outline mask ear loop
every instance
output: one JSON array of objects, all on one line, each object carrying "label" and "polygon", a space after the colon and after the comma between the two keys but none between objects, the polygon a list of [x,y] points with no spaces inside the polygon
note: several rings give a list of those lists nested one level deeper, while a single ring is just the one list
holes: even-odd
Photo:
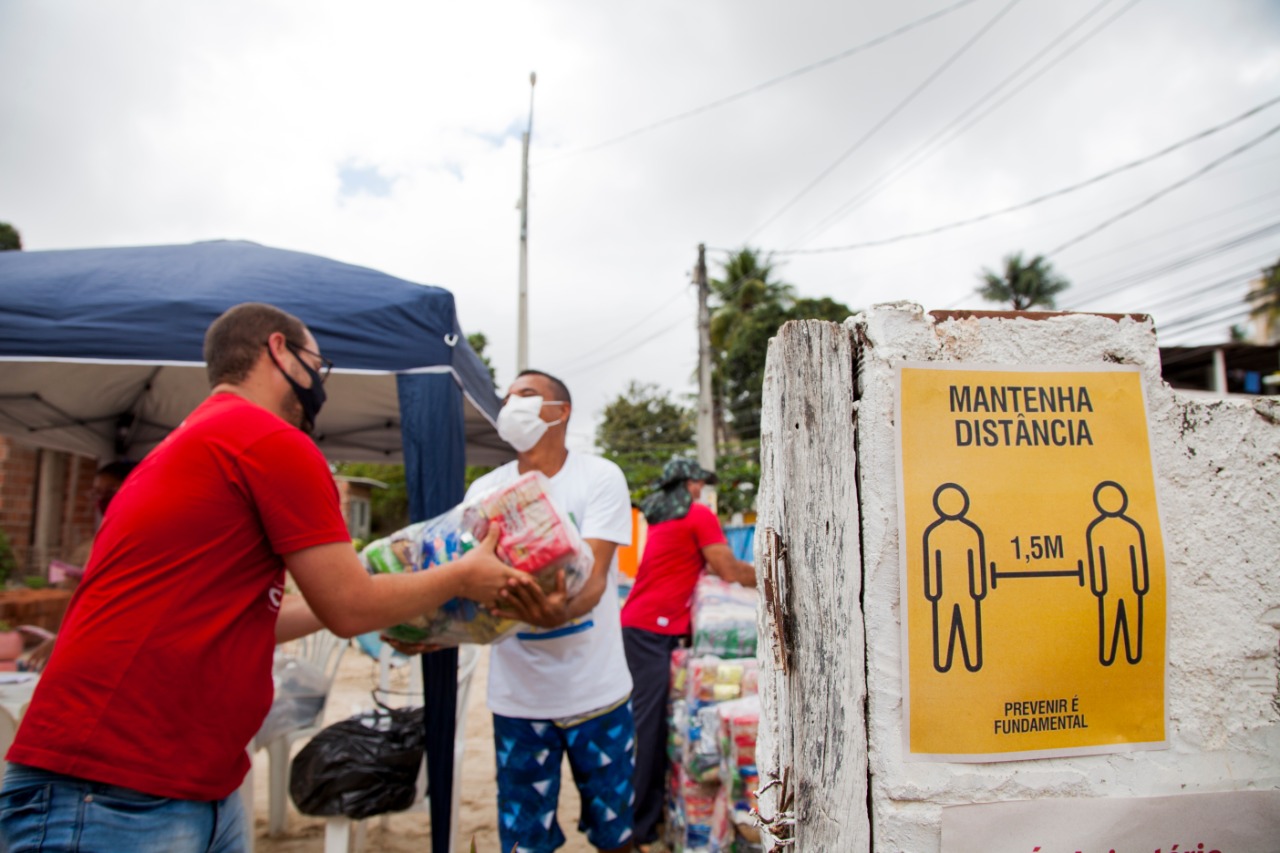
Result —
[{"label": "mask ear loop", "polygon": [[[551,405],[562,406],[569,405],[564,401],[544,401],[542,405]],[[548,428],[556,426],[564,422],[566,418],[562,417],[552,422],[547,422]]]}]

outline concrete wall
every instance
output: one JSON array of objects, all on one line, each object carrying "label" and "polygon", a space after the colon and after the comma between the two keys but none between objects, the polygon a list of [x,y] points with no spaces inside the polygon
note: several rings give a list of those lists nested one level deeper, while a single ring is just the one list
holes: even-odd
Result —
[{"label": "concrete wall", "polygon": [[[1280,787],[1280,501],[1280,402],[1273,398],[1209,401],[1180,397],[1161,381],[1154,328],[1147,318],[1062,315],[925,314],[916,304],[877,306],[838,327],[852,344],[856,379],[851,407],[856,421],[857,508],[860,524],[861,610],[866,636],[865,658],[822,662],[831,681],[844,689],[849,707],[862,703],[860,676],[865,680],[871,850],[931,853],[940,849],[941,814],[945,805],[1057,797],[1133,797]],[[894,415],[894,364],[903,361],[963,362],[1017,366],[1122,364],[1139,366],[1143,378],[1166,555],[1168,635],[1167,668],[1168,750],[973,764],[904,760],[898,485]],[[813,323],[788,325],[771,345],[765,404],[766,442],[782,440],[782,424],[781,378],[799,371],[819,382],[840,382],[840,372],[813,365],[839,355],[787,344],[797,336],[815,338]],[[788,706],[773,718],[783,729],[761,736],[771,773],[813,778],[814,768],[777,765],[778,753],[799,757],[804,749],[777,745],[790,738],[807,698],[789,693],[776,670],[762,673],[762,694]],[[819,851],[825,828],[848,817],[809,808],[793,780],[796,849]],[[798,657],[814,642],[800,634],[784,600],[781,616],[762,614],[762,643],[787,640]],[[801,573],[836,576],[859,564],[847,560],[789,564],[789,586],[811,583]],[[762,524],[775,523],[784,543],[812,524],[794,511],[762,516]],[[851,790],[830,765],[831,789]],[[780,363],[784,350],[790,360],[809,360],[804,367]],[[793,431],[820,428],[795,418]],[[762,504],[777,503],[766,494],[762,481]],[[762,812],[778,803],[763,797]]]}]

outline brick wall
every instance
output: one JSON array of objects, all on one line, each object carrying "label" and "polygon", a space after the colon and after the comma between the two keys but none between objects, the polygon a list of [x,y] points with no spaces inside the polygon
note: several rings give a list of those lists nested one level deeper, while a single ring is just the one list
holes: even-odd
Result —
[{"label": "brick wall", "polygon": [[[31,546],[35,521],[35,499],[41,452],[36,448],[8,438],[0,437],[0,528],[8,536],[21,572],[44,575],[47,566],[38,565]],[[50,543],[49,556],[71,562],[79,549],[92,538],[96,523],[96,514],[89,492],[97,464],[92,458],[68,454],[68,462],[62,492],[68,496],[56,533],[55,541]]]},{"label": "brick wall", "polygon": [[34,519],[34,494],[38,455],[37,450],[0,436],[0,527],[6,534],[13,548],[19,566],[25,566],[29,556],[32,524]]},{"label": "brick wall", "polygon": [[76,563],[72,556],[90,541],[94,535],[97,521],[96,510],[90,494],[92,479],[99,465],[95,459],[81,456],[72,456],[73,464],[68,466],[66,492],[68,498],[60,550],[62,559],[69,562]]}]

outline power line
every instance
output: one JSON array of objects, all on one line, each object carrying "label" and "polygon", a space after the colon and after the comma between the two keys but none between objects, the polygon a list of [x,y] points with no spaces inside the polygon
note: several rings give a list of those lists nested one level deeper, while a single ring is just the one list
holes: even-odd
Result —
[{"label": "power line", "polygon": [[[1228,121],[1192,135],[1159,151],[1079,182],[1014,205],[921,231],[911,232],[890,237],[838,246],[809,249],[776,250],[775,255],[822,254],[882,246],[941,233],[1035,206],[1055,198],[1061,197],[1165,156],[1185,146],[1219,132],[1279,103],[1280,97],[1276,97]],[[1212,163],[1183,183],[1192,179],[1254,146],[1280,129],[1276,127],[1262,136]],[[1053,254],[1080,240],[1083,236],[1058,248]],[[1162,192],[1177,188],[1181,183]]]},{"label": "power line", "polygon": [[[1172,330],[1191,325],[1198,324],[1207,317],[1223,313],[1230,315],[1248,311],[1249,307],[1239,292],[1229,293],[1215,301],[1202,304],[1190,311],[1177,315],[1171,320],[1159,324],[1163,330]],[[1245,282],[1240,282],[1242,287]]]},{"label": "power line", "polygon": [[[1135,247],[1217,218],[1263,201],[1268,201],[1280,195],[1280,191],[1270,191],[1261,195],[1202,216],[1187,220],[1170,228],[1148,234],[1130,242],[1110,248],[1090,257],[1074,261],[1073,266],[1078,267],[1115,254],[1126,251]],[[1230,170],[1220,170],[1220,174]]]},{"label": "power line", "polygon": [[[641,345],[669,331],[673,330],[684,322],[683,318],[668,325],[654,334],[626,347],[621,351],[605,358],[599,363],[606,363],[627,354],[630,349]],[[725,294],[715,294],[723,298],[730,298],[749,280],[749,276],[742,276],[725,288]],[[633,325],[633,328],[641,325],[663,310],[683,294],[683,290],[657,309]],[[607,349],[619,342],[615,339],[604,344],[586,353],[576,356],[576,359],[581,359]]]},{"label": "power line", "polygon": [[1240,283],[1240,275],[1234,275],[1227,278],[1218,279],[1207,285],[1202,285],[1177,297],[1156,302],[1143,306],[1142,313],[1153,315],[1178,307],[1179,308],[1190,302],[1196,301],[1207,295],[1220,291],[1223,287]]},{"label": "power line", "polygon": [[539,165],[611,146],[657,129],[723,106],[852,56],[905,34],[910,31],[947,15],[977,0],[961,0],[952,5],[834,55],[794,70],[743,90],[700,106],[651,123],[606,140],[578,149],[552,155],[534,164]]},{"label": "power line", "polygon": [[[633,331],[658,314],[664,311],[674,302],[683,296],[685,292],[683,287],[669,299],[644,317],[637,321],[630,323],[629,331]],[[591,356],[603,350],[607,350],[620,343],[621,343],[617,335],[593,349],[578,354],[575,358],[580,360]],[[665,328],[675,328],[673,325]]]},{"label": "power line", "polygon": [[[1261,135],[1214,160],[1186,177],[1166,187],[1135,205],[1108,219],[1096,226],[1067,241],[1049,252],[1047,256],[1057,255],[1064,250],[1071,247],[1100,232],[1155,202],[1166,195],[1192,182],[1218,166],[1249,150],[1280,131],[1280,125],[1275,125]],[[1269,103],[1274,103],[1280,99],[1276,99]]]},{"label": "power line", "polygon": [[617,359],[630,354],[637,348],[674,330],[685,321],[670,325],[632,344],[628,348],[606,357],[594,360],[592,364],[580,367],[571,365],[573,371],[579,375],[593,371]]},{"label": "power line", "polygon": [[745,240],[749,240],[772,223],[822,182],[849,157],[884,127],[951,66],[973,47],[991,28],[1022,0],[1012,0],[1003,7],[966,42],[876,124],[835,160],[794,197],[750,233]]},{"label": "power line", "polygon": [[[636,348],[676,328],[686,321],[682,319],[670,324],[651,335],[633,344],[628,344],[620,351],[597,361],[585,368],[577,368],[576,365],[581,359],[612,347],[617,341],[610,341],[584,354],[575,357],[575,361],[568,367],[579,372],[590,370],[599,365],[608,363],[628,354]],[[732,298],[751,277],[743,275],[714,294],[722,300],[721,308],[728,304],[727,300]],[[678,293],[672,298],[632,326],[637,327],[662,311],[679,297]],[[722,249],[713,249],[713,251],[725,251],[732,254],[733,250]],[[765,261],[770,266],[767,255]]]},{"label": "power line", "polygon": [[[1231,237],[1228,241],[1197,250],[1181,258],[1135,272],[1127,272],[1114,279],[1093,284],[1082,292],[1077,289],[1066,295],[1064,310],[1090,310],[1086,306],[1099,296],[1110,296],[1150,280],[1165,272],[1170,272],[1210,258],[1228,249],[1238,248],[1245,244],[1269,235],[1278,223],[1251,232]],[[1095,256],[1089,260],[1094,260],[1173,233],[1234,211],[1240,208],[1272,197],[1273,193],[1255,198],[1241,205],[1235,205],[1189,221]],[[944,307],[954,309],[974,295],[977,291],[968,291]],[[1222,235],[1221,230],[1212,237]],[[1272,256],[1268,253],[1262,259]]]},{"label": "power line", "polygon": [[[1216,270],[1209,274],[1184,282],[1148,303],[1138,304],[1121,302],[1117,304],[1130,306],[1123,310],[1154,314],[1193,302],[1198,302],[1198,309],[1205,306],[1204,297],[1221,292],[1231,285],[1244,286],[1249,280],[1257,275],[1259,258],[1252,258],[1247,262],[1238,263],[1230,268]],[[1262,258],[1274,257],[1273,253],[1269,253]],[[1077,308],[1071,310],[1084,310]]]},{"label": "power line", "polygon": [[1155,278],[1184,268],[1272,235],[1280,230],[1280,220],[1214,245],[1161,263],[1137,272],[1126,274],[1114,279],[1093,285],[1082,293],[1073,294],[1074,299],[1064,300],[1076,306],[1092,298],[1097,294],[1105,292],[1109,295]]},{"label": "power line", "polygon": [[[1252,256],[1246,261],[1238,261],[1231,272],[1207,285],[1202,284],[1207,278],[1224,275],[1225,270],[1217,270],[1209,275],[1182,282],[1163,294],[1163,298],[1149,304],[1135,305],[1124,310],[1153,314],[1162,309],[1181,304],[1230,284],[1256,276],[1264,263],[1277,255],[1273,250],[1260,255]],[[1117,310],[1113,308],[1089,308],[1090,303],[1098,296],[1104,295],[1109,297],[1148,282],[1164,271],[1158,269],[1148,270],[1150,274],[1118,287],[1107,286],[1090,288],[1089,298],[1073,300],[1072,304],[1061,306],[1062,310],[1084,311],[1093,310]],[[1195,262],[1206,260],[1220,253],[1210,250],[1189,259]],[[946,307],[950,309],[957,307],[958,301]],[[1098,292],[1105,289],[1105,295]]]},{"label": "power line", "polygon": [[[1135,163],[1096,177],[1081,185],[1077,185],[1077,187],[1085,185],[1095,182],[1108,175],[1114,174],[1127,168],[1131,168],[1135,164],[1148,161],[1156,156],[1160,156],[1199,138],[1221,129],[1245,118],[1277,102],[1280,98],[1277,98],[1252,110],[1231,122],[1212,128],[1173,146],[1166,150],[1141,161],[1135,161]],[[1185,265],[1212,255],[1241,244],[1250,240],[1255,239],[1270,232],[1269,229],[1259,229],[1259,231],[1248,234],[1228,244],[1224,244],[1211,250],[1208,254],[1188,256],[1187,258],[1181,259],[1180,264]],[[680,322],[676,322],[634,344],[628,345],[628,347],[612,356],[598,361],[597,364],[604,364],[630,353],[634,348],[639,346],[674,329]],[[743,277],[728,287],[727,292],[729,296],[741,286],[747,277]],[[645,322],[653,316],[665,309],[674,298],[645,317],[641,322]],[[614,345],[616,342],[611,341],[602,346],[590,351],[583,355],[588,356]],[[1173,270],[1174,267],[1170,265],[1165,265],[1168,269],[1160,268],[1154,271],[1149,271],[1145,274],[1149,276],[1154,275],[1160,272]],[[1227,158],[1222,158],[1217,162],[1223,162],[1231,156],[1234,156],[1252,146],[1246,146],[1229,155]],[[1211,164],[1199,173],[1191,178],[1193,178],[1214,167],[1216,164]],[[1149,204],[1153,199],[1149,199],[1131,210],[1136,210],[1145,204]],[[1113,287],[1118,282],[1113,282],[1108,285]],[[1119,281],[1126,281],[1129,279],[1122,279]],[[1093,288],[1091,292],[1097,289]],[[675,298],[678,298],[678,293]]]},{"label": "power line", "polygon": [[1227,325],[1228,330],[1232,322],[1245,319],[1248,315],[1248,308],[1244,307],[1230,310],[1204,319],[1194,318],[1188,318],[1188,321],[1199,319],[1199,321],[1188,325],[1184,323],[1175,323],[1157,327],[1157,334],[1164,333],[1172,337],[1184,336],[1192,332],[1199,331],[1209,326],[1218,326]]},{"label": "power line", "polygon": [[868,201],[909,172],[943,149],[1092,39],[1142,0],[1133,0],[1074,44],[1069,47],[980,115],[935,146],[934,144],[1072,34],[1113,0],[1102,0],[1008,76],[894,166],[880,175],[867,186],[803,235],[799,242],[806,242],[810,236],[822,233],[825,229]]},{"label": "power line", "polygon": [[[1073,268],[1125,251],[1129,249],[1236,211],[1243,208],[1280,196],[1279,192],[1271,191],[1242,203],[1223,208],[1206,215],[1186,220],[1175,226],[1159,231],[1154,231],[1127,243],[1110,247],[1104,251],[1081,260],[1072,262]],[[977,294],[972,290],[963,290],[958,297],[942,308],[950,310],[958,308]],[[1018,233],[1024,235],[1049,228],[1057,228],[1054,220],[1050,220]],[[939,259],[966,252],[965,247],[954,247],[940,252],[935,256]],[[1109,204],[1098,207],[1096,211],[1074,215],[1072,219],[1092,218],[1096,213],[1115,205]],[[1219,177],[1234,170],[1230,167],[1215,170],[1215,177]],[[1250,166],[1255,166],[1263,161],[1255,160]],[[898,261],[893,267],[903,266],[903,262]]]}]

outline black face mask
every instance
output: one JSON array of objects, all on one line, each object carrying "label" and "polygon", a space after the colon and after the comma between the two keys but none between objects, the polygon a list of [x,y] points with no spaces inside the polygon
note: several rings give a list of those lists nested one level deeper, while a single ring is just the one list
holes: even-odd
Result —
[{"label": "black face mask", "polygon": [[317,416],[327,398],[322,378],[319,373],[294,352],[294,356],[311,378],[311,387],[304,387],[297,383],[289,373],[281,367],[272,353],[272,359],[289,384],[302,409],[303,421],[300,427],[305,433],[310,434],[314,428]]}]

